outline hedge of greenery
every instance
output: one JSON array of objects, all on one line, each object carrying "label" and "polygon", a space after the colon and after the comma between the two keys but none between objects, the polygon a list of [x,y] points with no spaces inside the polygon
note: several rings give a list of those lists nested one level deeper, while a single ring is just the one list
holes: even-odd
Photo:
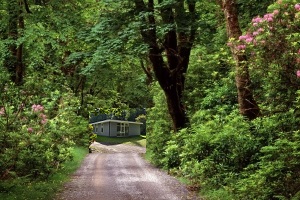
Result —
[{"label": "hedge of greenery", "polygon": [[[262,17],[256,16],[238,41],[231,41],[230,45],[234,45],[249,56],[248,64],[253,84],[255,97],[259,104],[262,115],[251,121],[242,117],[238,111],[234,81],[234,77],[231,66],[232,61],[224,49],[209,55],[205,49],[200,50],[194,55],[205,54],[205,58],[199,58],[197,62],[192,62],[187,77],[185,101],[188,106],[188,114],[190,118],[190,123],[187,128],[175,133],[171,131],[169,118],[164,108],[165,103],[164,94],[156,92],[154,100],[155,107],[149,110],[148,116],[149,134],[147,148],[153,163],[189,180],[191,185],[198,187],[209,199],[254,199],[258,200],[281,199],[300,199],[300,154],[299,107],[300,103],[299,80],[299,48],[300,4],[295,1],[282,0],[277,2],[269,7],[269,12]],[[196,75],[202,73],[201,79]]]},{"label": "hedge of greenery", "polygon": [[61,164],[72,157],[70,152],[75,143],[81,145],[87,145],[89,132],[87,120],[79,116],[75,113],[78,102],[74,96],[66,88],[59,90],[52,85],[47,85],[47,82],[40,82],[40,87],[33,90],[32,88],[38,79],[33,79],[29,81],[23,86],[16,86],[3,76],[0,82],[5,83],[0,86],[0,159],[0,179],[7,179],[21,177],[26,177],[31,179],[46,178],[60,168]]}]

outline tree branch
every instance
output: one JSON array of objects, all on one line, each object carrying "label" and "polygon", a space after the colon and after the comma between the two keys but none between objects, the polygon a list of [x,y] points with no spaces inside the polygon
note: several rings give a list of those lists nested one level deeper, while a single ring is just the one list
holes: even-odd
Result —
[{"label": "tree branch", "polygon": [[32,13],[29,8],[29,4],[28,4],[27,0],[24,0],[24,4],[26,12],[32,14]]}]

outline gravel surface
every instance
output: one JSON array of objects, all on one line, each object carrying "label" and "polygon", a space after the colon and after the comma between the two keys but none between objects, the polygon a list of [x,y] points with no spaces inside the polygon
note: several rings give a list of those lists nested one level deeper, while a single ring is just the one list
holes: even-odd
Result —
[{"label": "gravel surface", "polygon": [[57,196],[57,200],[194,200],[198,199],[193,193],[187,190],[185,186],[180,183],[174,178],[162,171],[154,167],[142,158],[142,154],[145,154],[145,148],[136,146],[125,145],[121,144],[117,145],[100,144],[95,142],[92,146],[93,152],[87,156],[81,166],[73,176],[72,175],[71,181],[64,185],[64,190]]}]

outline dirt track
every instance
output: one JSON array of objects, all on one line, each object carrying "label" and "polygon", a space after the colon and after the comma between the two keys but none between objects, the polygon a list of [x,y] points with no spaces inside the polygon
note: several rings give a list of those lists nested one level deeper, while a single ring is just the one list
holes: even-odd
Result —
[{"label": "dirt track", "polygon": [[143,159],[142,155],[145,151],[145,149],[141,147],[125,145],[107,145],[95,143],[92,146],[94,153],[89,154],[85,159],[82,165],[72,177],[71,181],[64,186],[64,191],[58,196],[57,200],[181,200],[198,199],[175,179],[164,172],[155,168]]}]

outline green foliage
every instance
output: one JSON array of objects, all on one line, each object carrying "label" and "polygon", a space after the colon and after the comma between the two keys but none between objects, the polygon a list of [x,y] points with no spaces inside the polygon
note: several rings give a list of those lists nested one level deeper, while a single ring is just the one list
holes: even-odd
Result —
[{"label": "green foliage", "polygon": [[[73,102],[74,98],[67,92],[62,94],[60,91],[50,92],[49,97],[44,93],[45,97],[41,97],[31,93],[27,88],[16,87],[12,84],[7,84],[2,87],[0,98],[1,103],[0,126],[0,142],[2,147],[1,152],[0,170],[1,178],[12,178],[18,176],[28,176],[32,178],[46,178],[58,168],[62,163],[71,158],[70,150],[74,143],[78,141],[82,141],[87,133],[87,121],[83,123],[83,119],[79,117],[74,113],[74,109],[77,105]],[[44,105],[34,104],[39,99]],[[72,123],[79,123],[75,125]]]},{"label": "green foliage", "polygon": [[80,165],[82,161],[87,153],[87,148],[75,146],[71,151],[73,159],[68,161],[64,163],[62,168],[58,170],[55,174],[49,177],[48,180],[31,180],[25,177],[19,178],[12,180],[1,180],[0,185],[0,199],[11,200],[27,200],[31,199],[32,200],[36,200],[41,199],[50,200],[54,199],[56,194],[61,188],[65,182],[69,180],[71,174],[75,172],[75,171]]},{"label": "green foliage", "polygon": [[216,106],[220,106],[220,109],[224,109],[226,104],[227,106],[226,112],[227,110],[230,113],[233,108],[232,105],[236,104],[236,94],[232,69],[233,64],[232,60],[229,56],[229,52],[225,48],[220,48],[213,51],[202,47],[197,47],[191,56],[190,66],[186,75],[187,80],[186,81],[185,92],[184,94],[186,103],[189,109],[188,110],[191,116],[196,112],[201,109],[209,109],[213,112],[218,109],[211,109]]},{"label": "green foliage", "polygon": [[266,0],[262,2],[263,1],[257,0],[237,0],[238,10],[240,14],[239,16],[242,27],[243,28],[248,26],[249,20],[257,16],[258,15],[263,15],[270,4],[274,3],[277,0]]},{"label": "green foliage", "polygon": [[[0,91],[0,132],[1,154],[0,175],[1,179],[7,179],[21,177],[29,177],[30,179],[41,178],[46,178],[58,169],[64,162],[72,157],[70,152],[74,142],[87,145],[88,141],[87,121],[76,114],[79,104],[78,100],[72,93],[65,82],[65,78],[61,74],[56,68],[48,64],[44,64],[32,57],[32,62],[27,69],[27,75],[22,86],[16,86],[11,82],[6,70],[3,67],[0,74],[0,80],[1,84]],[[27,57],[31,57],[29,53]],[[30,39],[27,44],[30,44]]]},{"label": "green foliage", "polygon": [[167,110],[165,97],[163,93],[159,88],[157,83],[152,86],[152,91],[151,91],[154,96],[154,100],[153,101],[155,106],[147,110],[147,152],[150,156],[151,161],[156,165],[163,166],[164,153],[167,146],[167,142],[169,141],[171,136],[170,133],[172,129],[171,124],[170,117]]},{"label": "green foliage", "polygon": [[215,190],[213,189],[208,189],[208,187],[206,191],[205,189],[201,192],[201,196],[205,199],[214,200],[231,200],[235,199],[235,197],[231,192],[224,189]]},{"label": "green foliage", "polygon": [[[25,27],[17,40],[8,39],[9,14],[7,10],[7,1],[0,3],[0,144],[0,189],[6,193],[19,193],[14,189],[23,187],[27,189],[40,191],[48,186],[31,186],[32,178],[48,178],[72,158],[72,148],[75,143],[87,146],[91,138],[87,120],[90,114],[95,111],[119,114],[124,110],[135,108],[147,108],[147,154],[153,163],[186,178],[194,186],[200,186],[208,199],[299,199],[299,110],[299,39],[299,10],[295,9],[296,0],[283,0],[276,3],[272,0],[262,2],[258,0],[237,0],[241,28],[248,34],[252,34],[252,42],[241,41],[229,41],[236,45],[246,44],[247,63],[253,85],[255,97],[261,109],[261,116],[250,122],[241,117],[237,112],[236,89],[233,72],[234,63],[226,46],[226,31],[222,11],[214,1],[197,1],[197,23],[192,25],[198,26],[194,48],[191,53],[185,85],[184,102],[190,121],[189,127],[173,134],[164,94],[156,83],[146,87],[153,75],[146,57],[148,46],[143,43],[140,35],[141,27],[147,29],[153,27],[141,23],[141,19],[148,19],[150,12],[142,12],[137,16],[133,1],[115,1],[71,0],[67,2],[52,0],[37,4],[29,1],[32,14],[24,13]],[[23,61],[26,69],[22,86],[15,86],[10,80],[10,75],[3,66],[10,52],[8,45],[23,45]],[[160,14],[163,9],[176,7],[175,1],[165,0],[156,4],[154,15],[156,16],[158,44],[163,46],[165,38],[164,34],[174,28],[174,24],[165,24]],[[187,13],[178,12],[181,16],[175,16],[178,30],[187,30],[190,19]],[[271,2],[268,11],[273,17],[255,25],[248,25],[252,18],[264,15],[267,7]],[[138,143],[144,147],[145,140],[140,138],[130,138],[132,143]],[[44,108],[34,112],[33,105],[40,105]],[[99,137],[95,140],[102,142],[105,138]],[[265,30],[257,35],[258,28]],[[148,70],[148,78],[143,72]],[[5,180],[15,178],[12,182]]]},{"label": "green foliage", "polygon": [[252,173],[245,173],[246,177],[239,181],[236,187],[238,195],[243,199],[253,199],[257,197],[261,197],[259,199],[299,199],[299,178],[300,180],[299,171],[300,164],[299,161],[299,150],[300,146],[299,141],[299,132],[297,131],[288,134],[284,133],[280,134],[278,139],[271,145],[266,146],[261,149],[262,156],[260,158],[257,169]]},{"label": "green foliage", "polygon": [[296,73],[299,67],[299,58],[298,51],[300,47],[298,42],[300,38],[298,33],[299,19],[299,11],[295,9],[296,1],[288,1],[279,1],[271,5],[268,10],[268,13],[263,16],[258,16],[253,19],[252,22],[244,36],[248,38],[248,42],[240,37],[239,44],[244,44],[246,48],[245,51],[249,57],[248,63],[250,67],[250,73],[252,74],[258,100],[262,102],[262,108],[271,112],[277,111],[288,111],[290,103],[296,98],[295,94],[298,89],[299,80],[297,78]]},{"label": "green foliage", "polygon": [[204,194],[209,199],[219,199],[224,195],[224,199],[288,199],[297,198],[299,190],[298,182],[299,178],[299,148],[300,148],[298,126],[299,120],[295,118],[295,113],[292,111],[285,113],[278,113],[271,116],[257,119],[251,122],[247,121],[236,112],[226,115],[216,114],[212,115],[205,111],[200,115],[204,116],[210,115],[210,117],[198,118],[197,123],[193,123],[191,129],[184,129],[169,139],[164,145],[163,157],[159,157],[161,160],[160,165],[172,172],[189,179],[191,185],[201,187]]},{"label": "green foliage", "polygon": [[223,117],[216,115],[214,119],[207,122],[203,122],[200,126],[195,127],[194,132],[187,140],[182,155],[183,164],[182,168],[184,173],[203,185],[207,184],[214,187],[219,187],[224,184],[225,184],[232,178],[238,175],[238,174],[244,167],[248,165],[251,160],[252,156],[255,151],[255,142],[249,132],[249,124],[242,118],[233,113],[227,117]]},{"label": "green foliage", "polygon": [[178,133],[174,134],[173,132],[169,141],[168,140],[166,146],[163,156],[164,154],[164,158],[162,160],[162,164],[164,168],[169,169],[177,169],[181,164],[181,153],[183,152],[183,148],[186,137],[189,137],[189,130],[187,129],[181,129]]},{"label": "green foliage", "polygon": [[165,168],[174,172],[174,169],[180,175],[190,179],[190,183],[194,186],[200,186],[205,194],[210,199],[216,199],[220,198],[224,195],[229,199],[289,199],[298,194],[299,164],[299,144],[298,121],[293,110],[286,113],[278,113],[268,117],[258,118],[251,122],[244,120],[236,111],[227,116],[222,112],[212,115],[207,111],[200,111],[196,113],[197,121],[192,122],[192,128],[188,129],[184,129],[172,137],[165,143],[163,155],[161,165]]},{"label": "green foliage", "polygon": [[[139,26],[136,19],[132,17],[133,12],[130,1],[102,1],[97,3],[97,6],[100,11],[100,15],[96,17],[96,21],[93,26],[78,34],[78,39],[83,40],[87,47],[71,54],[67,61],[69,65],[73,63],[84,65],[80,69],[80,74],[87,77],[86,84],[86,91],[83,99],[87,103],[85,112],[93,112],[94,108],[99,108],[103,110],[113,109],[126,110],[133,108],[146,108],[151,100],[148,89],[145,85],[146,81],[146,77],[139,61],[144,60],[144,56],[147,46],[142,43],[139,36]],[[107,9],[108,5],[110,9]]]}]

